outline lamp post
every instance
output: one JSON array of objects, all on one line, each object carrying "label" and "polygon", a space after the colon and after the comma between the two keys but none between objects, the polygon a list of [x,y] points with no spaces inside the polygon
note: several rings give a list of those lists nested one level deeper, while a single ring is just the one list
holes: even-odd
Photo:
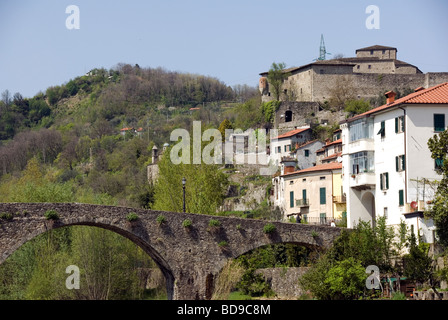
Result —
[{"label": "lamp post", "polygon": [[186,211],[185,193],[185,189],[186,181],[185,176],[183,179],[182,177],[182,181],[183,195],[183,213],[187,212]]}]

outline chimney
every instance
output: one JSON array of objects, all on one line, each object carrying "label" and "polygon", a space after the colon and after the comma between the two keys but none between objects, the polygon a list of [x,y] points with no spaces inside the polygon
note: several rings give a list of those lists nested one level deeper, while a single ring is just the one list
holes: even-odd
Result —
[{"label": "chimney", "polygon": [[385,93],[385,95],[387,98],[387,103],[388,105],[393,103],[395,100],[396,93],[393,91],[389,91]]}]

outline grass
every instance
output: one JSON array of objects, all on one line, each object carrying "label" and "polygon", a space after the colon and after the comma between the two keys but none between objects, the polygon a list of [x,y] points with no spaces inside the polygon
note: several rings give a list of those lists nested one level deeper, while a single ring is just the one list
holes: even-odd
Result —
[{"label": "grass", "polygon": [[228,295],[227,300],[252,300],[252,297],[250,295],[246,295],[239,291],[233,291]]}]

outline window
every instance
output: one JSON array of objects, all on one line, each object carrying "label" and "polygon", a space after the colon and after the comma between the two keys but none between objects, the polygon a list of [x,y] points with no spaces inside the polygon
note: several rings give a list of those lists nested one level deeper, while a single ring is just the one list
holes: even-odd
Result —
[{"label": "window", "polygon": [[278,146],[277,149],[277,153],[281,153],[281,146]]},{"label": "window", "polygon": [[306,178],[304,178],[303,177],[302,182],[306,182]]},{"label": "window", "polygon": [[326,188],[324,187],[322,188],[320,188],[320,204],[323,205],[321,204],[326,204]]},{"label": "window", "polygon": [[293,208],[294,206],[294,191],[290,191],[290,207]]},{"label": "window", "polygon": [[384,173],[380,174],[380,188],[381,190],[385,190],[389,189],[389,182],[388,173]]},{"label": "window", "polygon": [[368,69],[371,69],[371,65],[368,65]]},{"label": "window", "polygon": [[322,69],[320,69],[320,74],[324,74],[324,70]]},{"label": "window", "polygon": [[372,120],[360,119],[362,120],[357,120],[350,123],[349,130],[349,142],[353,142],[358,140],[361,139],[371,139],[373,136],[373,122]]},{"label": "window", "polygon": [[284,151],[287,152],[287,151],[291,151],[291,145],[285,145],[284,147]]},{"label": "window", "polygon": [[384,214],[383,215],[385,218],[386,220],[388,217],[388,208],[386,207],[384,207]]},{"label": "window", "polygon": [[399,190],[399,206],[404,206],[404,190]]},{"label": "window", "polygon": [[444,159],[437,158],[436,160],[435,158],[435,170],[439,173],[441,173],[443,168],[444,160]]},{"label": "window", "polygon": [[400,116],[400,117],[395,118],[395,133],[401,133],[405,131],[404,120],[404,116]]},{"label": "window", "polygon": [[404,155],[400,155],[395,157],[396,169],[397,172],[404,171],[405,169],[405,157]]},{"label": "window", "polygon": [[307,149],[305,149],[304,152],[305,157],[309,157],[309,150]]},{"label": "window", "polygon": [[302,192],[302,196],[303,202],[305,205],[307,197],[307,193],[306,189],[303,189]]},{"label": "window", "polygon": [[445,115],[443,114],[434,114],[434,131],[436,132],[440,132],[445,130]]},{"label": "window", "polygon": [[320,177],[320,180],[325,180],[326,178],[327,177],[324,176]]},{"label": "window", "polygon": [[381,127],[377,134],[380,134],[382,139],[383,138],[385,137],[385,121],[382,121],[381,123]]},{"label": "window", "polygon": [[370,151],[362,151],[364,152],[353,153],[355,154],[350,154],[350,168],[352,168],[352,174],[356,174],[366,172],[374,172],[374,152]]},{"label": "window", "polygon": [[374,51],[375,50],[370,50],[370,54],[373,55]]}]

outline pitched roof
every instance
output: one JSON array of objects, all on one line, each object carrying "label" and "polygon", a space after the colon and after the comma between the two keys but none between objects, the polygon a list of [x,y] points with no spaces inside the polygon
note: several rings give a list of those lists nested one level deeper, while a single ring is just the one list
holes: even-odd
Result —
[{"label": "pitched roof", "polygon": [[305,128],[296,129],[289,131],[274,138],[274,139],[278,139],[287,138],[295,135],[306,131],[310,129],[309,127]]},{"label": "pitched roof", "polygon": [[343,121],[341,122],[351,122],[358,119],[362,118],[371,114],[392,108],[404,104],[448,104],[448,82],[443,83],[427,89],[422,89],[403,97],[396,100],[392,103],[383,105]]},{"label": "pitched roof", "polygon": [[362,48],[356,50],[356,52],[358,51],[362,51],[379,50],[397,50],[397,48],[393,47],[384,46],[380,45],[375,45],[371,46]]},{"label": "pitched roof", "polygon": [[288,176],[298,174],[313,172],[320,171],[335,170],[342,169],[342,163],[336,162],[330,162],[332,163],[327,163],[304,169],[290,173],[288,173],[281,176]]}]

